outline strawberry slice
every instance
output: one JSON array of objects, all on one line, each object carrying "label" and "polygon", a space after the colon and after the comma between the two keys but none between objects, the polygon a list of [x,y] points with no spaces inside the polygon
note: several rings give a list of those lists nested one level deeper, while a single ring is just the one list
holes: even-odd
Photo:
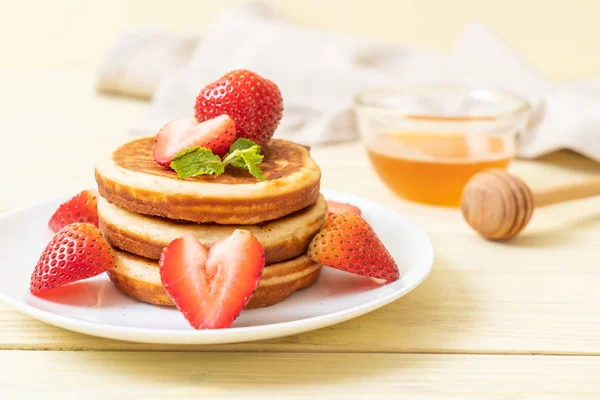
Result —
[{"label": "strawberry slice", "polygon": [[356,274],[395,282],[399,277],[399,270],[394,260],[368,223],[358,215],[345,213],[329,215],[325,225],[321,232],[314,237],[309,246],[308,255],[313,261],[338,269]]},{"label": "strawberry slice", "polygon": [[217,242],[208,250],[194,237],[186,235],[173,241],[164,249],[159,261],[161,279],[165,289],[191,326],[197,329],[213,329],[230,327],[245,306],[250,300],[259,282],[265,263],[263,246],[250,232],[243,230],[235,230],[230,236]]},{"label": "strawberry slice", "polygon": [[162,166],[169,167],[174,156],[181,151],[188,148],[197,146],[202,147],[206,147],[212,150],[215,155],[222,156],[226,154],[236,138],[236,128],[234,120],[227,115],[221,115],[217,117],[200,123],[193,117],[187,117],[176,119],[166,124],[157,134],[153,151],[153,155],[156,162]]},{"label": "strawberry slice", "polygon": [[98,228],[88,223],[73,223],[65,227],[56,233],[45,249],[36,265],[31,277],[30,292],[36,293],[101,274],[115,265],[115,254],[111,247],[104,238]]},{"label": "strawberry slice", "polygon": [[357,207],[350,204],[338,202],[331,200],[327,200],[328,210],[329,214],[346,213],[355,214],[361,216],[361,210]]},{"label": "strawberry slice", "polygon": [[60,205],[48,222],[48,226],[55,232],[72,223],[77,222],[85,222],[90,223],[97,227],[98,225],[97,200],[98,192],[95,190],[84,190],[66,202]]}]

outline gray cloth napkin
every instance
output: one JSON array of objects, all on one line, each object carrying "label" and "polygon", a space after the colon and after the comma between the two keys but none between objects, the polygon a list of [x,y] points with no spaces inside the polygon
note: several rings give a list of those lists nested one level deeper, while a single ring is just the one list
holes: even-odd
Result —
[{"label": "gray cloth napkin", "polygon": [[243,68],[253,70],[277,83],[283,94],[285,113],[275,136],[311,145],[357,139],[357,135],[352,108],[354,93],[365,88],[411,84],[436,83],[466,84],[478,87],[499,88],[520,94],[528,99],[533,107],[528,130],[522,133],[519,143],[519,156],[535,157],[563,148],[571,149],[600,162],[600,82],[553,83],[546,80],[533,70],[509,47],[483,26],[476,24],[468,26],[458,37],[450,55],[404,46],[385,44],[377,41],[303,29],[281,19],[269,6],[259,3],[239,7],[216,18],[206,29],[202,36],[176,34],[149,29],[136,30],[123,36],[108,54],[99,71],[98,90],[152,99],[149,114],[131,130],[136,134],[154,134],[170,119],[193,114],[193,105],[200,88],[230,70]]}]

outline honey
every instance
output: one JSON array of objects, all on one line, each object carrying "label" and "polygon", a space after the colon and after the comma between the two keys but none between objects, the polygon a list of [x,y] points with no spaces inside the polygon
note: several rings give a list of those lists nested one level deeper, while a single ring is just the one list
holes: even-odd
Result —
[{"label": "honey", "polygon": [[409,200],[425,203],[448,206],[456,206],[460,205],[462,191],[469,179],[475,174],[483,170],[495,168],[506,168],[513,156],[513,144],[510,138],[505,135],[446,133],[420,133],[392,133],[378,134],[368,145],[368,154],[375,169],[383,181],[397,194]]}]

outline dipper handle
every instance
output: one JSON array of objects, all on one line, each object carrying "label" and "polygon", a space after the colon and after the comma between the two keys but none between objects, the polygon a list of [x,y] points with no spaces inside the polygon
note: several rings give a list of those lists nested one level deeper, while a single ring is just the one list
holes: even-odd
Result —
[{"label": "dipper handle", "polygon": [[536,207],[540,207],[557,203],[584,198],[593,196],[600,195],[600,178],[592,178],[581,181],[562,185],[542,190],[537,190],[533,193]]},{"label": "dipper handle", "polygon": [[600,195],[600,178],[593,178],[579,182],[562,185],[539,191],[533,192],[521,179],[502,170],[492,170],[479,173],[472,177],[467,184],[463,192],[461,209],[466,220],[472,228],[485,238],[492,240],[504,240],[515,236],[525,227],[531,218],[534,208],[566,201],[578,199],[596,195]]}]

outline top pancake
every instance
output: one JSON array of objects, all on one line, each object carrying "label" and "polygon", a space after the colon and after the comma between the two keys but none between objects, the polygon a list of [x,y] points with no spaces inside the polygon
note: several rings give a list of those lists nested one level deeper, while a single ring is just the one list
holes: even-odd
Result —
[{"label": "top pancake", "polygon": [[281,217],[311,205],[318,200],[321,174],[319,168],[310,157],[307,147],[286,141],[274,139],[263,150],[265,157],[260,165],[266,180],[261,182],[257,180],[244,169],[229,167],[221,176],[205,175],[180,180],[176,173],[155,163],[152,153],[154,136],[129,142],[121,146],[111,155],[98,162],[95,173],[100,194],[110,202],[127,210],[141,214],[153,215],[202,223],[233,224],[254,224]]}]

